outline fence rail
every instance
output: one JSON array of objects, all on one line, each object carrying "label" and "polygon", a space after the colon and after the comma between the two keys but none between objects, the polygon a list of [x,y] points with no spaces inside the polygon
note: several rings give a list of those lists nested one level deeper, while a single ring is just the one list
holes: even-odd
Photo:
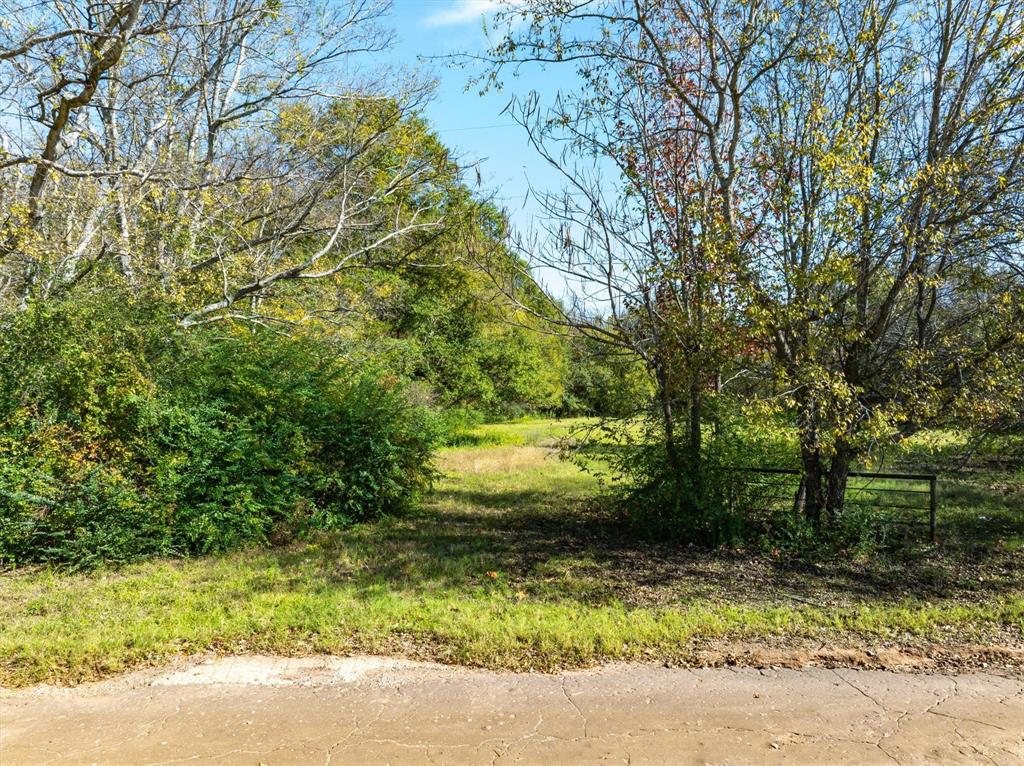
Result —
[{"label": "fence rail", "polygon": [[[911,474],[879,472],[850,471],[847,476],[857,479],[866,479],[888,481],[902,481],[920,484],[927,482],[928,488],[873,487],[868,485],[846,487],[846,497],[860,492],[863,498],[850,499],[850,502],[882,508],[928,512],[929,539],[934,543],[937,538],[937,474]],[[786,478],[790,476],[800,477],[802,471],[791,468],[761,467],[744,467],[731,469],[741,472],[780,477],[775,481],[746,480],[744,484],[784,490],[783,494],[768,497],[768,502],[778,502],[788,498],[795,501],[800,484],[795,485]],[[876,493],[897,495],[906,502],[881,502]],[[914,496],[928,496],[927,505],[913,503]]]}]

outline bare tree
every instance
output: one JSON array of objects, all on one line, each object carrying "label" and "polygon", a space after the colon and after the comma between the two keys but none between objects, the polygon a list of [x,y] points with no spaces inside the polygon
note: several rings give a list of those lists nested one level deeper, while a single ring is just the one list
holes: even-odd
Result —
[{"label": "bare tree", "polygon": [[[430,183],[429,167],[414,156],[380,151],[424,98],[422,86],[372,66],[372,55],[390,45],[390,34],[379,25],[388,6],[379,0],[315,3],[262,0],[107,0],[103,2],[0,3],[0,75],[3,118],[0,122],[0,299],[9,306],[56,296],[76,285],[93,270],[113,266],[133,289],[155,284],[168,294],[188,294],[181,322],[189,325],[256,308],[280,283],[329,277],[401,242],[405,235],[436,223],[427,194],[416,199],[414,190]],[[415,203],[399,207],[388,202],[400,196]]]}]

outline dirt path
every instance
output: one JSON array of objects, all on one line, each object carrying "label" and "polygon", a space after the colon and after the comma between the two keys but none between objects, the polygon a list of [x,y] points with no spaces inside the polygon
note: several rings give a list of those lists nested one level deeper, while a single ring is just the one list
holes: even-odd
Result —
[{"label": "dirt path", "polygon": [[621,665],[558,675],[497,673],[378,658],[328,658],[284,659],[241,657],[144,672],[72,689],[37,688],[5,693],[0,698],[0,761],[4,764],[148,763],[313,764],[558,764],[625,763],[805,764],[1024,763],[1024,680],[982,673],[955,676],[859,670],[668,669],[659,666]]}]

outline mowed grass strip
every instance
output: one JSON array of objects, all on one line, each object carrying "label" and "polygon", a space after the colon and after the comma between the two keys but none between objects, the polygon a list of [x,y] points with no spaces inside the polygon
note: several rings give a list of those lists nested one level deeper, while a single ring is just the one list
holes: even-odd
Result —
[{"label": "mowed grass strip", "polygon": [[835,636],[852,633],[886,638],[908,634],[925,638],[951,628],[978,629],[987,626],[1024,625],[1024,598],[1008,597],[977,604],[871,604],[841,609],[706,603],[663,609],[524,599],[482,571],[461,586],[424,589],[414,583],[418,574],[411,568],[405,578],[349,583],[318,566],[288,565],[273,554],[246,553],[209,560],[146,563],[106,577],[40,575],[10,578],[5,582],[0,633],[0,678],[6,687],[43,682],[76,683],[162,660],[174,654],[207,651],[295,654],[393,651],[402,646],[412,653],[445,661],[500,668],[553,668],[616,659],[673,656],[700,637]]},{"label": "mowed grass strip", "polygon": [[[629,573],[618,569],[617,550],[597,549],[583,535],[593,526],[584,515],[586,499],[597,489],[593,480],[540,444],[556,427],[533,424],[507,426],[510,433],[528,433],[520,445],[446,449],[438,461],[445,475],[419,515],[356,527],[300,545],[191,560],[159,560],[82,575],[45,570],[6,573],[0,579],[0,684],[13,687],[42,682],[75,683],[166,660],[176,654],[206,652],[266,652],[285,654],[369,652],[402,653],[445,661],[498,668],[547,670],[615,659],[657,659],[677,656],[704,638],[849,637],[942,639],[952,630],[963,636],[1024,629],[1024,599],[1019,592],[1000,593],[973,600],[941,600],[868,598],[835,606],[748,597],[694,583],[694,592],[674,590],[663,606],[631,603],[607,580],[629,581]],[[687,576],[676,573],[649,587],[643,596],[654,603]]]}]

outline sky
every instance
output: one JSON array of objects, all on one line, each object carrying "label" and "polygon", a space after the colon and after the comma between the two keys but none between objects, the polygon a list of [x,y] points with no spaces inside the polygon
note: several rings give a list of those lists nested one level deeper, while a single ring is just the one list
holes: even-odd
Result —
[{"label": "sky", "polygon": [[508,78],[504,91],[481,94],[479,86],[465,87],[476,70],[451,66],[442,58],[458,52],[483,53],[489,48],[484,29],[484,17],[490,19],[499,6],[499,0],[394,0],[392,23],[398,37],[398,44],[389,54],[391,64],[423,68],[438,80],[437,94],[425,111],[425,115],[446,144],[465,165],[479,162],[483,184],[481,191],[507,210],[513,226],[524,230],[529,228],[534,207],[524,202],[531,182],[539,188],[559,188],[558,175],[528,146],[525,131],[503,112],[513,94],[522,96],[537,91],[543,102],[550,102],[560,89],[570,89],[575,83],[575,74],[570,65],[523,69],[517,78]]}]

